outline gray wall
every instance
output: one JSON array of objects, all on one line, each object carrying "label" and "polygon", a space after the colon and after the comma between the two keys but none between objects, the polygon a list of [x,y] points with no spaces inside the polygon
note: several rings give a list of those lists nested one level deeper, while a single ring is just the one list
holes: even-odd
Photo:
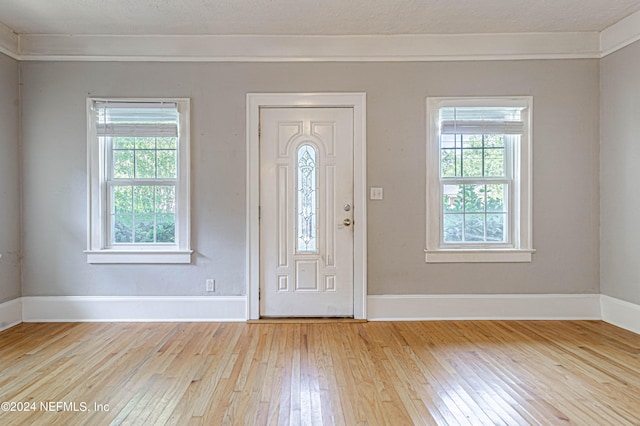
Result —
[{"label": "gray wall", "polygon": [[[545,61],[447,62],[441,63],[120,63],[26,62],[22,64],[23,93],[25,238],[24,295],[203,295],[205,277],[216,277],[219,296],[245,294],[245,96],[247,92],[363,91],[367,93],[368,184],[385,188],[385,200],[369,202],[369,294],[416,293],[599,293],[598,199],[599,63],[596,59]],[[425,97],[456,95],[534,95],[534,245],[537,251],[531,264],[425,264]],[[194,259],[192,266],[87,265],[83,251],[86,243],[86,139],[85,98],[89,96],[192,97],[192,220]]]},{"label": "gray wall", "polygon": [[640,199],[639,195],[640,181],[640,41],[631,45],[604,58],[601,62],[601,258],[601,289],[603,294],[634,303],[640,303]]},{"label": "gray wall", "polygon": [[19,67],[18,62],[0,53],[0,255],[0,303],[21,297],[20,272],[20,175],[18,118],[19,102]]}]

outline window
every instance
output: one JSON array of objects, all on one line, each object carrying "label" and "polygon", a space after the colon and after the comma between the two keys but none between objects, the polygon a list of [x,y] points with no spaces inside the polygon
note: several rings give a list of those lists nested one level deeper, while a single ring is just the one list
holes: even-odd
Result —
[{"label": "window", "polygon": [[317,171],[316,150],[312,145],[304,144],[297,150],[297,253],[317,253],[317,186],[316,182],[317,178]]},{"label": "window", "polygon": [[427,98],[427,237],[426,262],[531,262],[532,247],[531,242],[531,135],[530,129],[532,97],[511,97],[507,98]]},{"label": "window", "polygon": [[88,263],[190,263],[189,200],[189,101],[185,99],[153,99],[131,100],[89,98],[88,103],[89,204]]}]

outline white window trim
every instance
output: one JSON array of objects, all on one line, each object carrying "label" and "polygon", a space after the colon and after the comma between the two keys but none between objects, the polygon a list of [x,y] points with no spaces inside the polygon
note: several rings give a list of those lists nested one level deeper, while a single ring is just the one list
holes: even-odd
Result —
[{"label": "white window trim", "polygon": [[[427,138],[426,161],[426,238],[425,261],[429,263],[440,263],[515,262],[531,262],[534,251],[532,244],[532,116],[533,97],[529,96],[518,96],[516,97],[428,97],[426,103],[426,130]],[[438,112],[440,108],[450,106],[487,106],[521,106],[527,108],[523,118],[525,125],[525,131],[518,146],[514,146],[513,166],[513,189],[510,204],[511,212],[509,216],[512,229],[510,236],[511,242],[509,246],[486,244],[476,244],[466,247],[448,245],[444,248],[441,242],[441,209],[440,166]]]},{"label": "white window trim", "polygon": [[[87,124],[88,204],[87,258],[87,262],[93,264],[123,263],[132,264],[158,264],[191,263],[190,233],[190,99],[186,98],[87,98]],[[105,143],[100,141],[97,135],[96,122],[93,104],[100,101],[119,102],[174,102],[178,105],[179,117],[178,182],[176,186],[176,244],[143,245],[133,244],[111,248],[108,241],[109,212],[108,212],[106,175],[107,171]]]}]

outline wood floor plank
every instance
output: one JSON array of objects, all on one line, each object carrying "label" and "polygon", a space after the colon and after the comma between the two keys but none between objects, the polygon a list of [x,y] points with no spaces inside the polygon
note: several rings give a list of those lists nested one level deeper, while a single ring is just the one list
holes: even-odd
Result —
[{"label": "wood floor plank", "polygon": [[0,333],[0,400],[14,404],[0,411],[0,425],[9,425],[316,425],[461,425],[466,424],[525,425],[639,425],[640,420],[640,336],[599,321],[461,321],[439,322],[284,322],[259,323],[45,323],[21,324]]},{"label": "wood floor plank", "polygon": [[[531,416],[535,419],[553,419],[555,423],[569,421],[570,417],[563,411],[563,407],[558,404],[566,399],[564,395],[554,394],[556,387],[554,382],[559,378],[547,372],[554,368],[545,357],[537,358],[530,356],[528,351],[530,344],[521,345],[516,343],[521,341],[509,333],[504,333],[500,322],[478,323],[478,327],[484,327],[492,337],[484,350],[478,353],[478,358],[482,365],[493,371],[501,379],[494,383],[504,383],[503,389],[511,400],[511,407],[524,417]],[[541,349],[531,342],[533,354]],[[499,341],[500,345],[499,349],[495,350],[495,340]],[[554,378],[549,380],[541,380],[542,376]],[[547,383],[554,383],[554,386],[548,386]]]}]

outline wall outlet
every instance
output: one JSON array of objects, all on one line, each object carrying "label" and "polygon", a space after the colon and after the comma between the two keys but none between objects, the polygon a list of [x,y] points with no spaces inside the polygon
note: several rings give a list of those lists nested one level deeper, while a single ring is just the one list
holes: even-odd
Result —
[{"label": "wall outlet", "polygon": [[215,280],[213,279],[207,279],[206,282],[206,290],[207,292],[211,292],[215,291]]},{"label": "wall outlet", "polygon": [[383,188],[381,187],[371,187],[370,190],[370,199],[373,200],[382,200],[383,198]]}]

